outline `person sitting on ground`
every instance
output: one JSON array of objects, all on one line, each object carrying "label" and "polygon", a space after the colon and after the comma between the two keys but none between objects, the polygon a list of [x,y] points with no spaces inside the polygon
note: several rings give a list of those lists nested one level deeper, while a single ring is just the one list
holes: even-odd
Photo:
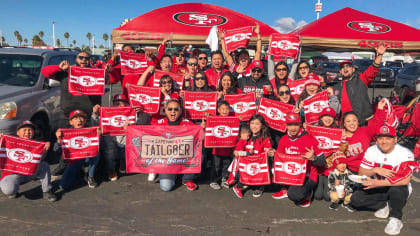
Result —
[{"label": "person sitting on ground", "polygon": [[[51,174],[49,166],[47,162],[43,161],[45,157],[46,153],[50,147],[50,143],[48,141],[45,146],[45,150],[44,155],[41,159],[36,172],[34,175],[24,175],[7,170],[3,171],[0,180],[0,187],[1,191],[11,199],[16,198],[18,194],[20,184],[36,179],[40,179],[44,199],[53,202],[57,200],[57,196],[53,193],[51,183]],[[16,134],[19,138],[26,139],[33,139],[37,126],[30,121],[23,121],[17,128]],[[0,133],[0,139],[4,136]]]}]

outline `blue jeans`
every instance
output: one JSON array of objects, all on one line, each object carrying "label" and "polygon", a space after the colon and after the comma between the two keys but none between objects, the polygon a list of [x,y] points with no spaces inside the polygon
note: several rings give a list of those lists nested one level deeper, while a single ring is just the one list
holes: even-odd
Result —
[{"label": "blue jeans", "polygon": [[62,178],[60,182],[60,187],[64,189],[69,189],[74,182],[79,171],[82,166],[88,166],[88,176],[90,177],[94,177],[95,170],[99,160],[99,155],[96,156],[92,158],[88,158],[82,159],[78,161],[67,166],[63,173]]},{"label": "blue jeans", "polygon": [[[166,192],[171,191],[175,185],[175,181],[177,174],[159,174],[160,184],[160,189]],[[193,181],[196,177],[196,174],[184,174],[183,177],[183,182]]]}]

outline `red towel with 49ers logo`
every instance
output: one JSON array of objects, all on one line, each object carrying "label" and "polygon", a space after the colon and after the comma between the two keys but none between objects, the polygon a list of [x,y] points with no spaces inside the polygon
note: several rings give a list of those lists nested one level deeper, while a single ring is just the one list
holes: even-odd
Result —
[{"label": "red towel with 49ers logo", "polygon": [[338,128],[332,128],[313,125],[308,124],[306,128],[306,131],[313,137],[318,141],[318,148],[323,151],[325,156],[329,155],[334,151],[339,148],[341,142],[343,130]]},{"label": "red towel with 49ers logo", "polygon": [[124,129],[124,124],[128,121],[130,125],[135,123],[135,109],[131,107],[100,107],[100,122],[101,130],[103,135],[118,136],[124,136],[126,132]]},{"label": "red towel with 49ers logo", "polygon": [[162,76],[165,75],[170,75],[174,81],[175,83],[175,88],[173,88],[177,91],[179,91],[183,89],[184,75],[180,74],[173,73],[169,72],[165,72],[160,70],[155,70],[154,73],[153,82],[153,86],[155,87],[159,87],[159,82]]},{"label": "red towel with 49ers logo", "polygon": [[280,153],[276,152],[274,159],[274,171],[273,182],[279,184],[289,185],[294,186],[303,186],[306,174],[307,160],[300,155],[293,155]]},{"label": "red towel with 49ers logo", "polygon": [[148,66],[147,59],[146,55],[143,53],[133,53],[121,51],[120,53],[121,63],[121,74],[123,75],[138,74],[142,74],[146,70]]},{"label": "red towel with 49ers logo", "polygon": [[306,79],[298,79],[300,80],[288,81],[288,83],[287,83],[290,88],[291,95],[292,95],[295,101],[297,101],[299,96],[303,91],[305,86]]},{"label": "red towel with 49ers logo", "polygon": [[214,117],[209,117],[206,122],[205,147],[208,148],[223,148],[234,147],[236,143],[239,132],[239,119],[235,117],[223,117],[218,116]]},{"label": "red towel with 49ers logo", "polygon": [[68,91],[75,96],[79,96],[83,94],[86,95],[104,95],[105,89],[105,70],[103,69],[88,68],[84,67],[70,66],[69,71],[68,87]]},{"label": "red towel with 49ers logo", "polygon": [[328,98],[328,92],[326,91],[322,91],[308,98],[303,101],[305,117],[305,120],[307,124],[312,124],[317,122],[319,118],[320,114],[324,108],[329,106]]},{"label": "red towel with 49ers logo", "polygon": [[275,56],[281,56],[288,57],[296,59],[298,54],[299,50],[300,43],[299,36],[287,34],[272,34],[272,37],[270,43],[269,50],[269,54]]},{"label": "red towel with 49ers logo", "polygon": [[16,173],[24,175],[31,175],[35,174],[44,152],[46,143],[7,135],[4,135],[1,140],[0,149],[0,169],[6,171]]},{"label": "red towel with 49ers logo", "polygon": [[209,113],[211,117],[216,115],[217,92],[200,92],[184,91],[184,109],[185,107],[184,117],[187,119],[201,119],[206,117],[204,113]]},{"label": "red towel with 49ers logo", "polygon": [[255,102],[256,98],[256,94],[257,93],[254,92],[250,93],[240,94],[228,95],[224,95],[224,100],[225,100],[229,103],[231,110],[230,116],[231,115],[237,117],[242,117],[242,121],[246,121],[250,119],[256,112],[256,106]]},{"label": "red towel with 49ers logo", "polygon": [[294,106],[293,105],[284,103],[279,101],[275,101],[270,99],[265,98],[261,98],[259,105],[259,107],[257,113],[263,115],[268,125],[273,129],[277,130],[281,132],[285,132],[286,131],[286,127],[285,118],[287,114],[291,112],[294,108]]},{"label": "red towel with 49ers logo", "polygon": [[253,31],[253,27],[251,26],[247,26],[249,27],[244,27],[225,31],[225,36],[224,41],[226,46],[226,50],[229,52],[233,51],[239,48],[247,48],[248,46],[249,41],[252,36]]},{"label": "red towel with 49ers logo", "polygon": [[62,133],[61,143],[62,153],[63,159],[72,160],[82,159],[95,157],[98,153],[99,149],[99,135],[97,131],[98,127],[88,127],[90,128],[70,129],[60,129]]},{"label": "red towel with 49ers logo", "polygon": [[240,175],[239,182],[245,185],[268,185],[271,183],[268,164],[268,156],[264,153],[257,156],[243,156],[239,157],[238,163]]},{"label": "red towel with 49ers logo", "polygon": [[157,87],[151,87],[131,85],[129,83],[127,89],[129,96],[129,101],[131,106],[136,107],[142,107],[144,112],[151,114],[155,114],[159,112],[159,110],[161,102],[161,89]]}]

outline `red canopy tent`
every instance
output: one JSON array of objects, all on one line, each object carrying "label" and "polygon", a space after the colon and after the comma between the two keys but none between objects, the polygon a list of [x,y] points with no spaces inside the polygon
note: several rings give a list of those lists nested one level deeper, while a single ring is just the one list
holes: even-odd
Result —
[{"label": "red canopy tent", "polygon": [[331,50],[338,51],[341,49],[349,49],[366,50],[370,48],[375,48],[379,42],[383,42],[388,46],[388,50],[399,51],[409,51],[420,50],[420,30],[401,23],[393,21],[369,14],[347,7],[335,12],[295,30],[289,33],[301,36],[301,44],[304,49],[323,50]]},{"label": "red canopy tent", "polygon": [[[231,29],[249,26],[254,26],[257,21],[259,24],[263,43],[268,43],[270,35],[276,31],[264,23],[253,18],[232,10],[222,7],[214,5],[199,3],[183,3],[160,8],[146,13],[133,19],[121,27],[115,28],[112,32],[112,41],[115,43],[130,43],[153,44],[159,44],[167,36],[172,34],[172,40],[174,44],[204,44],[207,37],[212,26],[216,25],[220,28],[225,29]],[[250,43],[256,43],[256,36],[255,34]]]}]

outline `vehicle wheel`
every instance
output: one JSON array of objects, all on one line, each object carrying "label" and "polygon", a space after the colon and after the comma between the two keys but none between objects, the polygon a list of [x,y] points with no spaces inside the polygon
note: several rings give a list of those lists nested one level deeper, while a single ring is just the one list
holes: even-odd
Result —
[{"label": "vehicle wheel", "polygon": [[403,105],[410,101],[410,98],[406,97],[406,96],[408,89],[407,87],[402,87],[404,88],[400,88],[399,94],[400,100],[401,105]]},{"label": "vehicle wheel", "polygon": [[48,141],[50,137],[50,128],[47,120],[40,119],[39,117],[35,117],[31,120],[38,128],[39,129],[35,131],[35,139],[39,140]]}]

